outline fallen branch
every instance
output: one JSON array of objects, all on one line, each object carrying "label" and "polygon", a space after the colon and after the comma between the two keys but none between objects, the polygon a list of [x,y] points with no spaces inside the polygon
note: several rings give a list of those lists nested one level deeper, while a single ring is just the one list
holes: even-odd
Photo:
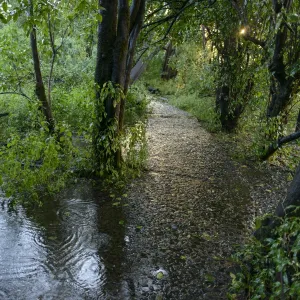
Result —
[{"label": "fallen branch", "polygon": [[281,147],[285,144],[300,138],[300,131],[296,132],[295,132],[287,136],[280,138],[274,143],[270,144],[267,150],[261,157],[262,160],[266,160],[267,159],[272,155]]}]

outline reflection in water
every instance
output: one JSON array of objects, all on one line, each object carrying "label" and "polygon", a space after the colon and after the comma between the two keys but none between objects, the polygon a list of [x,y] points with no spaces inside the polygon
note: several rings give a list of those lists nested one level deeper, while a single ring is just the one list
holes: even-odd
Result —
[{"label": "reflection in water", "polygon": [[69,189],[53,199],[48,199],[42,209],[32,214],[25,212],[23,208],[18,208],[17,212],[8,212],[6,207],[0,213],[0,299],[107,299],[118,298],[118,287],[122,285],[121,281],[124,240],[124,227],[119,224],[119,220],[124,219],[121,208],[112,207],[111,202],[98,190],[86,181]]}]

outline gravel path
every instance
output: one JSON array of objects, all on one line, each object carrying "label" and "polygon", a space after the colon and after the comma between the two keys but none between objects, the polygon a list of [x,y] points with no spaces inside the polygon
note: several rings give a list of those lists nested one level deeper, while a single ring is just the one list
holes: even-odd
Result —
[{"label": "gravel path", "polygon": [[142,178],[135,181],[129,189],[127,203],[125,208],[126,220],[126,242],[124,273],[125,285],[121,299],[189,299],[226,299],[226,291],[233,266],[228,258],[232,252],[235,245],[240,244],[251,226],[254,215],[266,212],[265,206],[271,209],[284,194],[285,180],[273,170],[272,175],[232,161],[219,143],[190,115],[167,104],[158,102],[152,102],[152,112],[148,125],[149,159],[147,171]]}]

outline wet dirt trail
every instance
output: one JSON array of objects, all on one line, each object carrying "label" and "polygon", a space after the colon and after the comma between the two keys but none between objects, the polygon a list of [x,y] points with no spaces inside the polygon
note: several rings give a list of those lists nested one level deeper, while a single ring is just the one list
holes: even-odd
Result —
[{"label": "wet dirt trail", "polygon": [[121,297],[125,299],[211,299],[225,299],[232,265],[228,259],[235,245],[240,244],[249,228],[254,215],[259,208],[255,207],[253,196],[255,184],[263,181],[262,174],[255,170],[245,170],[232,161],[215,139],[203,129],[194,117],[165,103],[152,102],[152,112],[150,116],[148,128],[149,160],[146,174],[131,185],[125,211],[128,242],[125,255],[127,259],[125,266],[126,270],[127,294]]}]

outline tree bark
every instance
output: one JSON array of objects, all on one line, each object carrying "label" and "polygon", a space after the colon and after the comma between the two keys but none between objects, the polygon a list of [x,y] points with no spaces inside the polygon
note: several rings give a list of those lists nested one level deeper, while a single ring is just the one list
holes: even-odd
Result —
[{"label": "tree bark", "polygon": [[[129,87],[131,76],[130,78],[132,67],[133,67],[134,57],[137,41],[139,35],[142,28],[143,23],[145,14],[145,10],[146,0],[135,0],[132,4],[130,12],[130,33],[128,47],[128,51],[126,61],[126,70],[125,74],[124,93],[125,97]],[[123,129],[125,112],[126,98],[121,99],[120,109],[119,122],[119,130],[122,131]]]},{"label": "tree bark", "polygon": [[[37,97],[41,104],[41,109],[45,117],[48,124],[49,131],[52,132],[54,131],[54,122],[50,105],[49,104],[46,94],[45,86],[44,84],[42,75],[40,62],[38,49],[36,35],[36,28],[37,27],[33,26],[30,34],[30,38],[31,48],[33,60],[34,68],[36,83],[35,92]],[[31,1],[30,4],[30,15],[33,16],[33,5]]]},{"label": "tree bark", "polygon": [[275,211],[274,216],[268,217],[263,220],[261,227],[257,229],[254,233],[254,235],[258,240],[263,241],[267,238],[272,237],[272,230],[277,227],[281,222],[277,219],[287,216],[295,216],[300,217],[300,212],[299,208],[300,204],[300,164],[297,169],[293,179],[288,189],[286,198],[281,202],[278,205]]},{"label": "tree bark", "polygon": [[171,40],[166,46],[165,51],[166,49],[165,56],[162,71],[161,78],[167,80],[169,80],[176,77],[177,73],[177,70],[171,67],[170,68],[169,62],[171,57],[175,54],[175,50],[172,45],[172,44]]},{"label": "tree bark", "polygon": [[216,94],[216,109],[219,114],[222,127],[226,131],[231,132],[237,127],[239,119],[244,110],[246,106],[254,85],[252,79],[249,79],[245,88],[239,96],[240,100],[238,103],[237,100],[238,95],[232,93],[229,86],[225,85],[217,89]]},{"label": "tree bark", "polygon": [[36,30],[34,27],[30,35],[31,45],[35,73],[36,83],[35,93],[41,104],[41,108],[48,124],[48,127],[51,133],[54,131],[54,122],[51,109],[47,98],[46,93],[45,87],[42,76],[38,51],[36,37]]},{"label": "tree bark", "polygon": [[[277,206],[275,213],[277,217],[283,217],[287,215],[294,214],[292,215],[297,214],[295,215],[300,216],[300,211],[295,211],[295,207],[299,207],[300,205],[300,164],[297,169],[294,177],[292,182],[289,187],[287,192],[287,196],[285,200]],[[294,206],[293,208],[290,206]]]},{"label": "tree bark", "polygon": [[[284,57],[286,53],[287,49],[288,33],[288,29],[286,25],[286,20],[282,20],[280,25],[275,35],[274,46],[274,53],[271,61],[269,65],[269,73],[271,74],[270,95],[270,101],[267,110],[267,117],[271,118],[277,116],[286,109],[286,108],[290,103],[292,98],[294,82],[295,82],[295,76],[289,76],[287,73],[287,66],[288,64],[284,62]],[[287,12],[289,12],[293,1],[289,0],[280,1],[278,0],[273,0],[273,10],[275,14],[275,18],[283,9]]]},{"label": "tree bark", "polygon": [[[100,99],[100,93],[102,88],[104,84],[112,80],[113,67],[114,49],[117,32],[117,24],[118,0],[99,0],[99,6],[104,7],[105,10],[102,11],[102,21],[98,26],[98,41],[96,65],[95,78],[95,82],[97,85],[96,98],[99,103]],[[103,128],[102,127],[106,128],[106,121],[111,120],[115,117],[115,110],[113,106],[113,99],[107,97],[104,102],[104,105],[106,116],[99,126],[98,129],[100,132]],[[98,106],[96,113],[101,109]],[[98,117],[102,118],[102,115]]]},{"label": "tree bark", "polygon": [[295,132],[296,132],[300,131],[300,108],[299,111],[296,124]]},{"label": "tree bark", "polygon": [[[220,83],[216,90],[216,111],[219,115],[220,120],[223,130],[230,132],[234,130],[237,127],[239,119],[245,108],[250,98],[254,83],[250,76],[243,79],[239,77],[238,74],[242,64],[245,67],[249,67],[249,58],[247,55],[247,48],[243,47],[234,34],[227,36],[222,43],[215,45],[218,51],[219,73],[219,77]],[[239,82],[239,88],[235,87]]]},{"label": "tree bark", "polygon": [[275,143],[270,144],[266,152],[261,157],[262,160],[266,160],[267,159],[275,153],[279,148],[283,146],[283,145],[300,138],[300,131],[297,131],[287,136],[279,138]]},{"label": "tree bark", "polygon": [[[125,98],[121,97],[120,102],[116,104],[116,100],[113,95],[107,95],[101,100],[101,91],[105,83],[111,82],[115,89],[120,88],[123,93],[124,97],[126,96],[130,80],[130,76],[137,39],[143,23],[145,7],[145,0],[132,0],[131,10],[129,7],[129,0],[99,0],[99,5],[105,9],[101,11],[102,15],[102,21],[98,26],[98,37],[97,58],[95,76],[95,82],[97,86],[96,97],[96,120],[93,144],[95,149],[96,163],[105,151],[110,157],[103,158],[114,162],[114,167],[119,169],[121,161],[121,149],[116,149],[112,146],[113,142],[123,129],[123,124],[125,105]],[[101,146],[101,140],[106,137],[106,132],[111,125],[115,127],[115,131],[110,138],[107,146]],[[104,113],[102,110],[102,100],[104,101]],[[111,147],[109,152],[105,147]]]}]

